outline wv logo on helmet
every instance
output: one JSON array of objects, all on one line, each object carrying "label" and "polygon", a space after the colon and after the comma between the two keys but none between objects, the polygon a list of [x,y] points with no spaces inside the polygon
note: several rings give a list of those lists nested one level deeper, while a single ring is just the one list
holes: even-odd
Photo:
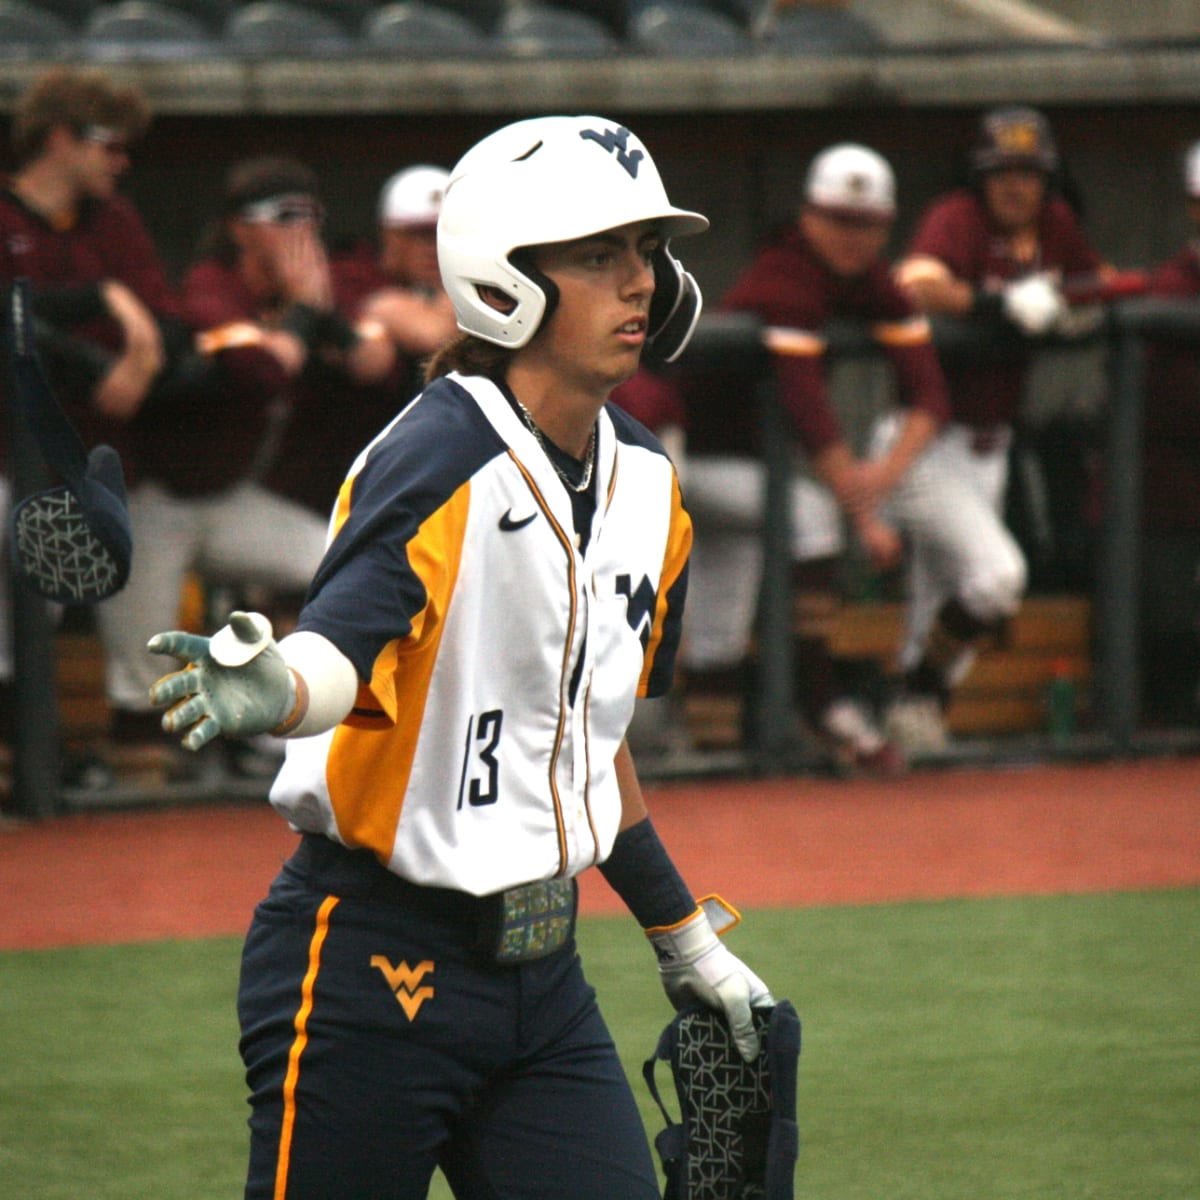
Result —
[{"label": "wv logo on helmet", "polygon": [[639,149],[629,150],[628,141],[631,135],[630,130],[625,127],[619,127],[615,130],[607,129],[602,133],[592,129],[581,130],[579,135],[582,139],[594,141],[611,154],[616,151],[616,160],[632,178],[636,179],[640,162],[644,157],[644,152]]},{"label": "wv logo on helmet", "polygon": [[429,960],[422,961],[414,968],[410,968],[405,960],[395,967],[383,955],[373,955],[370,960],[370,965],[380,970],[410,1022],[414,1020],[423,1003],[434,996],[434,987],[422,984],[422,979],[434,970],[434,963]]}]

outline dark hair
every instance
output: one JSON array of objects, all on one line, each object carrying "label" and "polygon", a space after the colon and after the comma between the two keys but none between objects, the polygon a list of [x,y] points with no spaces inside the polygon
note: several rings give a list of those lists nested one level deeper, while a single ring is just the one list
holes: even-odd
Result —
[{"label": "dark hair", "polygon": [[317,177],[309,167],[297,160],[284,157],[260,157],[239,162],[230,169],[226,177],[224,189],[224,205],[226,213],[231,215],[244,206],[262,200],[293,193],[301,193],[316,198],[319,194]]},{"label": "dark hair", "polygon": [[238,260],[238,251],[227,227],[227,221],[246,205],[262,200],[293,193],[301,193],[317,198],[319,194],[317,177],[311,169],[300,161],[288,157],[264,156],[239,161],[228,170],[223,186],[222,217],[209,222],[198,240],[195,257],[216,259],[228,267]]},{"label": "dark hair", "polygon": [[498,381],[504,378],[513,355],[513,350],[487,341],[471,334],[464,334],[446,343],[436,352],[426,367],[425,377],[427,384],[451,372],[486,377]]},{"label": "dark hair", "polygon": [[63,125],[79,135],[90,126],[107,127],[118,131],[131,140],[141,137],[150,123],[149,108],[140,90],[131,86],[117,86],[101,71],[56,67],[40,75],[18,101],[14,114],[11,138],[17,164],[23,166],[41,154],[51,130]]}]

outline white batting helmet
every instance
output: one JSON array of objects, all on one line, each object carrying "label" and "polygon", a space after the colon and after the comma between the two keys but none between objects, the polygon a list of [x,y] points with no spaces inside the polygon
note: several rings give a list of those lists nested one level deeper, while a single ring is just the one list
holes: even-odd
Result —
[{"label": "white batting helmet", "polygon": [[[657,221],[662,229],[663,245],[654,258],[656,286],[648,322],[646,356],[670,362],[683,350],[700,313],[699,286],[665,247],[671,237],[703,232],[709,226],[705,216],[671,206],[654,162],[639,139],[619,123],[593,116],[552,116],[522,120],[495,131],[467,152],[451,171],[438,224],[438,259],[444,286],[452,301],[460,329],[487,341],[515,349],[527,345],[552,310],[558,294],[552,282],[513,253],[527,247],[574,240],[636,222]],[[516,304],[510,313],[500,312],[485,302],[478,289],[485,285],[500,290]]]}]

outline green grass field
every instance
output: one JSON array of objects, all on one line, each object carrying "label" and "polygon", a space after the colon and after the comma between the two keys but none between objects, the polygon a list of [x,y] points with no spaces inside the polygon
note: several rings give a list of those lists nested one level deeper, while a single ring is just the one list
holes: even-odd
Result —
[{"label": "green grass field", "polygon": [[[805,1026],[799,1102],[803,1143],[795,1194],[827,1200],[1191,1200],[1200,1195],[1200,890],[1113,895],[754,912],[729,944],[798,1008]],[[223,1200],[241,1195],[245,1114],[233,1005],[239,945],[231,939],[1,954],[0,964],[0,1193],[15,1200]],[[580,930],[583,953],[653,1133],[662,1122],[641,1081],[640,1066],[670,1015],[642,937],[629,919],[588,919]],[[433,1197],[449,1196],[438,1179]]]}]

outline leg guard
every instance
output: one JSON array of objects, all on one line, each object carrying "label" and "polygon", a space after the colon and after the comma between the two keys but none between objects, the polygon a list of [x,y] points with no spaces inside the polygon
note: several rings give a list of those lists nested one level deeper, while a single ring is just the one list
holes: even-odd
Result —
[{"label": "leg guard", "polygon": [[[643,1076],[667,1123],[654,1141],[666,1176],[665,1200],[792,1200],[794,1167],[800,1145],[796,1114],[797,1071],[801,1037],[800,1021],[793,1006],[786,1000],[753,1011],[763,1042],[763,1050],[753,1063],[744,1062],[735,1048],[724,1016],[706,1008],[690,1007],[680,1011],[662,1033],[654,1055],[643,1065]],[[673,1122],[655,1083],[654,1072],[658,1059],[669,1062],[680,1107],[680,1123]]]}]

